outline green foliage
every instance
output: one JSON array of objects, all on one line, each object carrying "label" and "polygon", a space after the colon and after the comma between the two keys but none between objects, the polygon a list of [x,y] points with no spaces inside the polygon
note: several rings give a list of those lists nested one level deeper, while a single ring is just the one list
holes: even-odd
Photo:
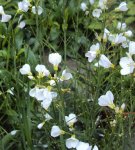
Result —
[{"label": "green foliage", "polygon": [[[111,90],[114,94],[115,100],[115,104],[119,106],[125,102],[126,106],[125,112],[135,112],[135,93],[134,95],[135,88],[134,75],[122,76],[120,74],[119,59],[125,55],[126,50],[121,49],[120,45],[114,46],[110,45],[110,43],[104,43],[102,37],[105,27],[114,33],[118,33],[121,32],[116,29],[118,21],[126,22],[128,27],[134,30],[135,14],[135,2],[128,0],[129,11],[126,14],[113,11],[120,2],[109,0],[108,5],[109,12],[105,11],[99,19],[93,18],[92,13],[93,9],[95,9],[98,1],[93,5],[90,5],[89,0],[84,1],[87,3],[89,12],[87,15],[80,8],[82,0],[31,0],[31,5],[36,6],[40,5],[43,9],[43,13],[40,15],[31,13],[32,8],[27,12],[18,11],[18,0],[0,0],[0,5],[3,6],[6,13],[12,16],[11,21],[4,23],[0,21],[0,150],[11,150],[15,149],[24,150],[40,150],[44,149],[46,143],[49,150],[65,150],[65,140],[71,136],[69,135],[64,135],[55,139],[50,135],[51,127],[54,125],[59,125],[64,131],[68,130],[64,117],[71,113],[76,113],[78,122],[74,125],[75,129],[73,132],[80,141],[84,141],[89,143],[92,145],[98,145],[99,149],[106,150],[110,150],[119,149],[117,150],[131,149],[132,143],[132,137],[135,132],[134,125],[135,116],[132,114],[118,117],[106,107],[102,109],[98,104],[98,98],[109,90]],[[72,71],[73,79],[69,82],[65,82],[56,87],[55,89],[58,93],[57,100],[53,102],[50,109],[48,110],[43,109],[35,99],[29,96],[29,91],[37,84],[41,84],[38,79],[36,84],[34,80],[30,80],[20,74],[19,70],[25,63],[30,65],[34,75],[36,74],[35,67],[38,64],[45,64],[50,71],[53,78],[54,72],[53,68],[48,62],[48,53],[57,52],[61,54],[63,58],[63,63],[59,66],[58,75],[59,77],[64,67]],[[91,45],[97,42],[101,44],[101,51],[106,54],[115,65],[116,67],[113,69],[96,68],[92,63],[88,63],[85,54]],[[45,120],[44,114],[47,112],[51,115],[53,119],[45,123],[44,127],[39,130],[36,126]],[[23,29],[19,28],[20,18],[22,14],[22,20],[25,21],[26,25]],[[115,127],[111,127],[110,122],[115,118],[117,123]],[[17,130],[17,134],[11,136],[11,131]],[[45,79],[42,82],[43,85],[48,84]],[[97,117],[100,117],[100,121],[96,124]],[[130,40],[134,40],[133,36]],[[8,91],[11,90],[14,94]]]}]

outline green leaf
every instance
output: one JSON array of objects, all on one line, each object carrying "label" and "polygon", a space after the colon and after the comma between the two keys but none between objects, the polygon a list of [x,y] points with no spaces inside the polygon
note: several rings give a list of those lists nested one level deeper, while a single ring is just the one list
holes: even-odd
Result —
[{"label": "green leaf", "polygon": [[101,22],[96,21],[92,21],[88,27],[88,29],[93,29],[91,30],[96,29],[102,29],[102,25]]}]

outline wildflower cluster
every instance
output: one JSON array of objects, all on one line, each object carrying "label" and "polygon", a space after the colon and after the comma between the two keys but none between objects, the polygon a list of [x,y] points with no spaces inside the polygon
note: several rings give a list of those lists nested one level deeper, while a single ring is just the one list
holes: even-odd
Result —
[{"label": "wildflower cluster", "polygon": [[[134,13],[131,7],[135,2],[123,1],[97,0],[78,0],[64,1],[49,0],[45,1],[23,0],[11,0],[7,1],[1,0],[0,5],[0,76],[0,122],[0,149],[27,149],[31,150],[36,149],[56,149],[60,150],[69,149],[83,150],[116,149],[128,149],[128,145],[132,140],[134,119],[135,103],[134,99],[135,97],[134,91],[135,84],[134,80],[135,72],[135,56],[134,26],[130,26],[128,22],[133,22],[134,18]],[[131,18],[127,22],[127,16],[132,14]],[[62,65],[62,58],[64,58],[64,62]]]},{"label": "wildflower cluster", "polygon": [[[20,67],[20,73],[23,75],[27,75],[27,77],[31,80],[35,81],[35,87],[33,88],[29,91],[29,95],[34,98],[39,102],[41,103],[41,107],[44,109],[48,112],[49,112],[49,108],[54,98],[57,98],[57,94],[58,95],[55,89],[55,86],[59,84],[61,84],[61,82],[66,81],[73,78],[71,73],[66,70],[67,69],[63,70],[63,71],[61,76],[58,76],[58,67],[62,60],[62,56],[57,53],[51,53],[53,54],[49,54],[49,61],[53,66],[55,73],[53,77],[50,72],[44,65],[40,65],[38,64],[35,68],[36,72],[37,72],[36,76],[33,75],[31,71],[30,65],[28,64],[23,65],[21,69]],[[70,112],[69,116],[65,116],[65,121],[71,133],[66,132],[58,127],[60,126],[53,125],[51,131],[51,136],[54,137],[54,138],[67,133],[67,134],[72,135],[70,139],[69,137],[66,141],[66,146],[68,149],[75,148],[78,150],[81,150],[82,148],[85,150],[98,150],[98,149],[96,145],[92,148],[89,144],[78,140],[72,132],[76,129],[74,129],[74,125],[77,121],[77,117],[75,114],[71,113]],[[47,122],[52,119],[53,119],[47,112],[45,115],[45,120],[37,125],[38,129],[40,129],[44,126],[45,122]],[[45,81],[42,79],[46,78],[46,80]],[[54,88],[54,92],[53,90]]]}]

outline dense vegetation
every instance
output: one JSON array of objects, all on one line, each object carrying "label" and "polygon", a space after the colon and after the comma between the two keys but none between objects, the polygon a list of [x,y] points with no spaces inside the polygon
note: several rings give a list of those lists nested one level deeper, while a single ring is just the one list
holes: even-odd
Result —
[{"label": "dense vegetation", "polygon": [[134,12],[135,3],[131,0],[126,2],[113,0],[25,0],[21,1],[15,0],[0,0],[0,150],[60,150],[70,149],[85,150],[134,150],[135,136],[134,138],[135,128],[135,74],[134,70],[135,66],[135,40],[134,36],[135,10]]}]

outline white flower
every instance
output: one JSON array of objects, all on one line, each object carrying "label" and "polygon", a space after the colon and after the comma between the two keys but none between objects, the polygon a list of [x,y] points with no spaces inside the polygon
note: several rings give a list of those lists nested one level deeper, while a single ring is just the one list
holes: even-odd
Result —
[{"label": "white flower", "polygon": [[97,42],[94,46],[94,43],[90,48],[90,49],[85,55],[85,57],[88,57],[88,61],[91,62],[93,61],[100,52],[100,44],[98,43]]},{"label": "white flower", "polygon": [[105,28],[104,30],[103,39],[104,42],[107,42],[108,37],[110,33],[110,31],[109,30]]},{"label": "white flower", "polygon": [[57,97],[57,93],[55,92],[50,92],[47,88],[43,88],[39,89],[40,88],[36,87],[32,89],[31,89],[29,93],[30,96],[35,98],[39,101],[44,101],[42,102],[43,106],[47,103],[49,105],[51,102],[53,98]]},{"label": "white flower", "polygon": [[115,106],[113,102],[114,98],[114,97],[111,91],[106,91],[108,92],[104,95],[100,96],[98,100],[98,104],[101,106],[107,106],[113,109],[115,108]]},{"label": "white flower", "polygon": [[129,52],[131,55],[135,54],[135,42],[134,41],[130,41],[129,44]]},{"label": "white flower", "polygon": [[58,97],[57,96],[57,92],[49,92],[51,93],[51,97],[54,98]]},{"label": "white flower", "polygon": [[3,14],[2,13],[2,17],[1,22],[7,22],[11,19],[11,15]]},{"label": "white flower", "polygon": [[29,95],[32,97],[35,97],[36,93],[36,92],[40,89],[36,87],[34,88],[29,91]]},{"label": "white flower", "polygon": [[9,94],[14,95],[14,87],[12,87],[12,88],[7,90],[7,93],[11,93]]},{"label": "white flower", "polygon": [[58,70],[56,69],[58,69],[58,65],[61,63],[62,59],[61,55],[57,53],[53,53],[49,54],[49,61],[52,65],[53,63],[54,69]]},{"label": "white flower", "polygon": [[80,141],[77,146],[76,149],[77,150],[91,150],[92,146],[89,145],[89,143],[82,142]]},{"label": "white flower", "polygon": [[25,21],[21,21],[18,26],[19,28],[23,29],[24,28],[26,24]]},{"label": "white flower", "polygon": [[90,4],[93,5],[95,1],[96,0],[89,0]]},{"label": "white flower", "polygon": [[20,68],[20,72],[22,75],[26,75],[31,74],[31,72],[30,65],[28,64],[26,64],[21,67],[23,68]]},{"label": "white flower", "polygon": [[95,145],[92,150],[99,150],[97,146]]},{"label": "white flower", "polygon": [[52,102],[52,99],[45,99],[41,102],[41,106],[46,110],[48,109]]},{"label": "white flower", "polygon": [[112,45],[116,45],[124,42],[127,40],[125,36],[124,37],[122,33],[118,34],[109,34],[108,40],[112,42]]},{"label": "white flower", "polygon": [[107,5],[106,7],[107,3],[107,0],[99,0],[99,2],[98,6],[102,9],[107,9]]},{"label": "white flower", "polygon": [[67,139],[66,142],[66,146],[68,149],[75,148],[76,148],[77,144],[78,146],[79,140],[77,139],[73,136],[73,137]]},{"label": "white flower", "polygon": [[3,22],[7,22],[11,19],[11,15],[5,14],[3,6],[0,6],[0,14],[1,16],[2,14],[1,19],[0,21]]},{"label": "white flower", "polygon": [[75,114],[71,113],[70,112],[69,116],[65,116],[65,120],[68,126],[73,126],[74,123],[77,122],[77,116]]},{"label": "white flower", "polygon": [[126,23],[124,23],[118,22],[117,29],[120,30],[125,30],[126,28]]},{"label": "white flower", "polygon": [[86,3],[82,2],[81,5],[81,9],[84,11],[86,11],[87,7]]},{"label": "white flower", "polygon": [[44,65],[40,65],[38,64],[35,69],[38,73],[38,77],[41,78],[45,76],[49,76],[50,73],[49,70],[48,71]]},{"label": "white flower", "polygon": [[[120,72],[122,76],[123,75],[127,75],[133,73],[135,67],[135,63],[131,57],[130,56],[128,57],[123,57],[120,59],[120,63],[119,63],[122,68]],[[130,54],[129,53],[129,55],[130,55]]]},{"label": "white flower", "polygon": [[45,123],[46,122],[43,122],[37,125],[38,130],[39,129],[41,129]]},{"label": "white flower", "polygon": [[4,11],[3,6],[0,6],[0,12],[1,16],[3,14],[5,14]]},{"label": "white flower", "polygon": [[14,130],[9,133],[13,136],[17,134],[16,133],[18,132],[18,130]]},{"label": "white flower", "polygon": [[131,30],[127,30],[129,31],[124,32],[124,35],[128,37],[132,37],[133,35],[132,31]]},{"label": "white flower", "polygon": [[54,125],[51,130],[51,135],[52,137],[56,137],[60,136],[63,132],[59,127]]},{"label": "white flower", "polygon": [[64,71],[63,69],[62,75],[60,79],[62,81],[68,80],[74,77],[72,75],[69,71],[68,73],[66,69]]},{"label": "white flower", "polygon": [[127,3],[125,2],[121,2],[118,8],[117,9],[117,10],[122,11],[127,11],[128,10],[127,5]]},{"label": "white flower", "polygon": [[126,106],[124,102],[121,106],[121,110],[122,108],[123,112]]},{"label": "white flower", "polygon": [[120,45],[124,48],[130,47],[129,46],[129,42],[131,42],[127,39],[126,41],[122,42],[122,45]]},{"label": "white flower", "polygon": [[36,14],[41,15],[43,11],[43,8],[39,6],[35,7],[34,5],[32,8],[33,15],[34,14],[38,13]]},{"label": "white flower", "polygon": [[51,86],[55,86],[56,84],[55,80],[49,80],[49,83]]},{"label": "white flower", "polygon": [[37,89],[39,88],[36,89],[35,98],[39,101],[41,101],[45,99],[46,98],[45,95],[45,91],[46,93],[47,89]]},{"label": "white flower", "polygon": [[18,2],[18,6],[19,10],[24,11],[22,12],[27,12],[29,8],[30,4],[31,3],[27,0],[22,0],[24,1]]},{"label": "white flower", "polygon": [[102,54],[100,57],[99,64],[101,66],[105,68],[110,68],[110,67],[114,68],[114,66],[106,56]]},{"label": "white flower", "polygon": [[102,12],[102,10],[100,9],[94,9],[92,13],[93,17],[99,18]]},{"label": "white flower", "polygon": [[122,114],[123,113],[126,106],[124,102],[119,109],[118,105],[115,109],[115,113],[120,114]]},{"label": "white flower", "polygon": [[42,89],[39,89],[36,93],[35,98],[40,101],[41,100],[47,100],[45,99],[49,100],[47,101],[52,100],[53,96],[52,98],[52,93],[46,88]]},{"label": "white flower", "polygon": [[49,121],[49,120],[53,119],[47,112],[45,115],[45,121]]}]

